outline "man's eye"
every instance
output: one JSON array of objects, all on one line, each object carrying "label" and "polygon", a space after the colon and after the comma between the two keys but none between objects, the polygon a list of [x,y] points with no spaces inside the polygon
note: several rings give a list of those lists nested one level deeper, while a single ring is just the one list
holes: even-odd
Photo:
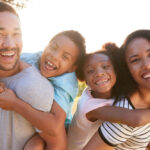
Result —
[{"label": "man's eye", "polygon": [[17,37],[22,35],[19,33],[14,33],[13,36]]},{"label": "man's eye", "polygon": [[2,38],[7,36],[6,35],[2,33],[0,33],[0,37]]}]

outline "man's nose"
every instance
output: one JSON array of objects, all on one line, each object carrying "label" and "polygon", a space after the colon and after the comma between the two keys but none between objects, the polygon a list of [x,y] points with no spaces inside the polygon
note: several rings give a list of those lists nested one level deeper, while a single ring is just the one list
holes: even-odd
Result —
[{"label": "man's nose", "polygon": [[6,48],[10,48],[11,50],[11,48],[15,47],[15,42],[13,38],[14,37],[12,37],[8,35],[9,36],[6,36],[3,40],[2,46]]}]

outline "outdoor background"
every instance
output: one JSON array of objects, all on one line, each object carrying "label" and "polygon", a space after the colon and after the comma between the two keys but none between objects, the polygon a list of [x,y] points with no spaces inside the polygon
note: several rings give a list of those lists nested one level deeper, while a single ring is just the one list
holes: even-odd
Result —
[{"label": "outdoor background", "polygon": [[150,0],[28,0],[26,4],[26,8],[21,9],[19,12],[21,18],[24,44],[24,48],[23,51],[27,51],[31,52],[33,51],[42,50],[53,36],[60,31],[72,29],[79,31],[84,36],[86,40],[87,50],[88,52],[93,51],[100,49],[101,45],[106,42],[110,41],[114,42],[118,44],[118,47],[122,43],[126,36],[131,32],[138,29],[150,29]]},{"label": "outdoor background", "polygon": [[[72,29],[78,31],[85,37],[87,49],[87,52],[95,51],[101,48],[102,44],[109,41],[114,42],[119,46],[120,46],[125,38],[129,33],[134,31],[138,29],[150,29],[150,0],[27,0],[26,8],[21,9],[17,12],[19,13],[22,25],[23,39],[24,45],[23,52],[33,52],[43,50],[46,45],[51,38],[56,34],[64,30],[68,30]],[[79,82],[79,92],[78,97],[82,92],[85,87],[85,83]],[[76,108],[78,98],[76,98],[73,109],[73,113]]]}]

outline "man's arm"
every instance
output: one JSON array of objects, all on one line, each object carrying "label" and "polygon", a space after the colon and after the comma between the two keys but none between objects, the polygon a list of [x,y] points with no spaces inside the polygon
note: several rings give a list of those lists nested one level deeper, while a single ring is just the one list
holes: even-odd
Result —
[{"label": "man's arm", "polygon": [[98,130],[95,134],[83,149],[84,150],[114,150],[114,147],[112,147],[106,144],[101,138],[98,132]]},{"label": "man's arm", "polygon": [[53,102],[52,108],[53,106],[54,108],[53,112],[49,113],[50,112],[45,112],[39,111],[35,109],[30,105],[21,100],[17,97],[16,96],[13,91],[9,89],[4,89],[6,90],[2,93],[0,93],[0,106],[2,109],[15,111],[21,115],[27,120],[35,127],[42,131],[51,135],[57,135],[60,129],[64,123],[66,116],[66,114],[60,107],[56,102]]},{"label": "man's arm", "polygon": [[[125,124],[129,126],[135,127],[144,125],[150,122],[150,109],[139,109],[131,110],[124,108],[117,107],[113,106],[103,106],[105,107],[100,107],[87,113],[86,115],[88,119],[88,120],[92,121],[96,121],[96,120],[100,119],[104,121],[107,121],[112,122]],[[127,118],[129,119],[124,119]]]}]

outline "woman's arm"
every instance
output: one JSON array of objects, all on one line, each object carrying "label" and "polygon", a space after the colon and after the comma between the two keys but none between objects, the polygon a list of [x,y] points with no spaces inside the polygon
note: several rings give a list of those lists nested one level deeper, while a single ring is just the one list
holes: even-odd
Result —
[{"label": "woman's arm", "polygon": [[96,121],[96,120],[100,119],[104,121],[107,121],[112,122],[125,124],[134,127],[141,126],[146,124],[150,122],[150,109],[137,109],[131,110],[123,108],[112,106],[103,106],[105,107],[100,107],[87,113],[86,115],[88,119],[88,120],[92,121]]}]

